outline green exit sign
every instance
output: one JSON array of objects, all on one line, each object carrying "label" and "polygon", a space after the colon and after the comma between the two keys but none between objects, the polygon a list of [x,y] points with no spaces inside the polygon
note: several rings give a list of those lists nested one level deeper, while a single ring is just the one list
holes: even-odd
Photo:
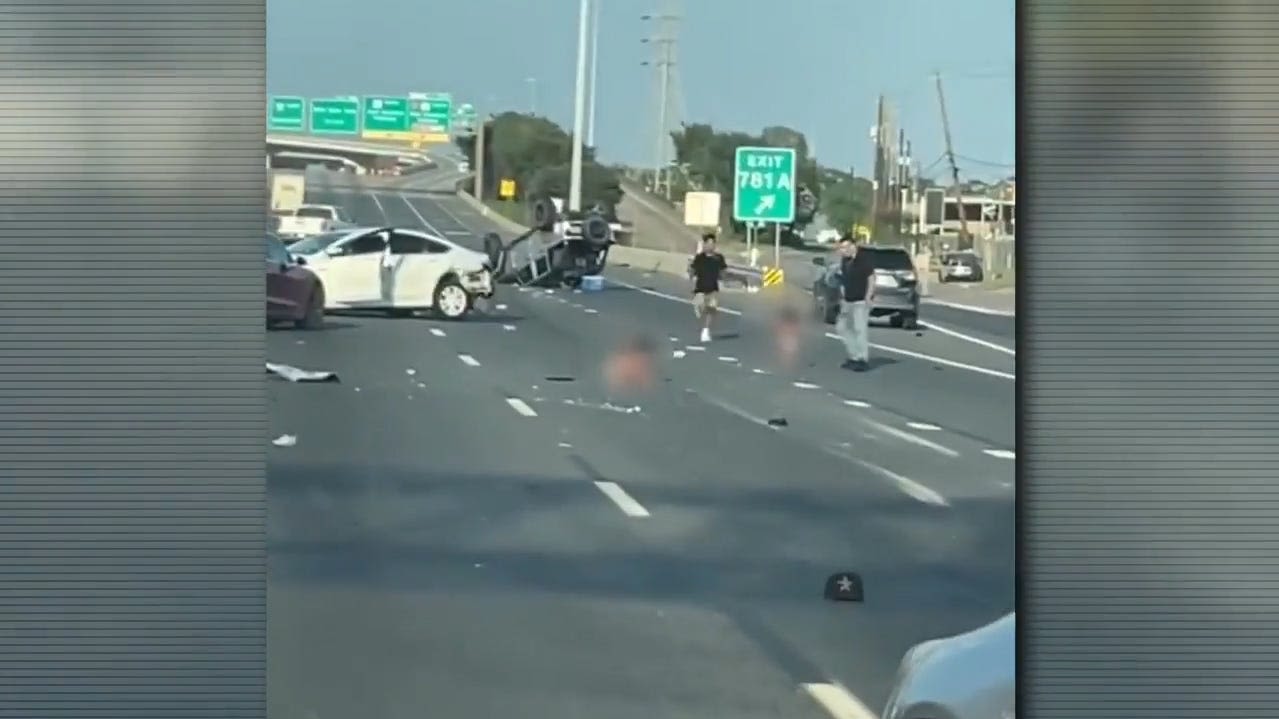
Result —
[{"label": "green exit sign", "polygon": [[268,99],[268,129],[276,131],[287,131],[300,132],[306,129],[306,101],[303,97],[285,96],[273,96]]},{"label": "green exit sign", "polygon": [[421,132],[446,134],[451,131],[453,116],[453,101],[451,95],[444,93],[416,93],[409,96],[409,110],[413,129]]},{"label": "green exit sign", "polygon": [[331,98],[329,99],[314,99],[310,101],[310,131],[315,134],[359,135],[360,101],[356,98]]},{"label": "green exit sign", "polygon": [[796,212],[796,151],[791,148],[759,147],[737,147],[735,155],[734,219],[740,222],[758,222],[788,224],[794,221]]},{"label": "green exit sign", "polygon": [[407,132],[412,124],[408,108],[409,99],[401,97],[364,97],[363,102],[363,129],[365,133],[374,132]]}]

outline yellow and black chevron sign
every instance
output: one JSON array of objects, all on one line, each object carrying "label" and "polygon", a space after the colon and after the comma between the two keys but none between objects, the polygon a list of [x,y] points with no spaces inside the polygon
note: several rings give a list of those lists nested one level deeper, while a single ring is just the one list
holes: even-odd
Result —
[{"label": "yellow and black chevron sign", "polygon": [[784,284],[784,271],[780,268],[769,268],[765,267],[762,272],[761,285],[764,287],[778,286]]}]

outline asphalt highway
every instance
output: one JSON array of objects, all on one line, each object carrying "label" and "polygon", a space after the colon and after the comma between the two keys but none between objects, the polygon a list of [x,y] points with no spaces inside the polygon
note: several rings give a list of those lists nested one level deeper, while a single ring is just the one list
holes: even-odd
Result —
[{"label": "asphalt highway", "polygon": [[[268,333],[269,360],[339,373],[338,384],[295,384],[269,378],[272,434],[296,436],[296,445],[269,448],[269,710],[273,719],[346,717],[575,718],[873,716],[883,704],[903,651],[920,641],[970,630],[1012,609],[1014,592],[1013,356],[978,342],[1013,344],[956,317],[919,332],[875,328],[875,367],[862,375],[839,370],[840,348],[823,327],[810,328],[794,366],[779,362],[767,319],[774,306],[761,296],[729,295],[716,340],[700,350],[685,284],[638,268],[613,267],[604,292],[501,289],[486,310],[463,322],[356,315],[331,317],[324,331]],[[487,222],[456,197],[325,179],[308,179],[307,201],[340,205],[359,223],[423,227],[476,249]],[[653,386],[619,390],[603,381],[607,359],[638,334],[658,347]],[[821,599],[827,574],[856,570],[865,581],[866,602],[840,605]]]}]

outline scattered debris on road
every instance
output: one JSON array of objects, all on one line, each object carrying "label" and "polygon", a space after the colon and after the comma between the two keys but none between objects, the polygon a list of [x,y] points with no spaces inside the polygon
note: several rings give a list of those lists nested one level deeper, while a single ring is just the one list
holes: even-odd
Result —
[{"label": "scattered debris on road", "polygon": [[267,373],[273,374],[291,382],[335,382],[339,380],[336,372],[327,371],[305,370],[288,365],[267,362],[265,366]]}]

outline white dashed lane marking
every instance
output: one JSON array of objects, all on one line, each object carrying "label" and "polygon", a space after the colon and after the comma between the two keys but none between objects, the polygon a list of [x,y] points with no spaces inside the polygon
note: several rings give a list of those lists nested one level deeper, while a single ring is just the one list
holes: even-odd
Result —
[{"label": "white dashed lane marking", "polygon": [[870,420],[865,420],[879,431],[911,444],[925,448],[951,458],[957,457],[961,454],[953,449],[924,438],[894,427]]},{"label": "white dashed lane marking", "polygon": [[648,510],[630,495],[618,484],[608,481],[594,481],[595,486],[618,507],[627,516],[635,518],[646,518],[650,516]]},{"label": "white dashed lane marking", "polygon": [[521,398],[509,397],[505,400],[517,413],[525,417],[538,417],[537,413],[526,403]]},{"label": "white dashed lane marking", "polygon": [[1015,459],[1015,452],[1003,449],[984,449],[984,453],[993,457],[1012,460]]},{"label": "white dashed lane marking", "polygon": [[[871,347],[884,351],[930,362],[937,364],[1008,380],[1016,380],[1015,374],[991,369],[899,348],[875,343],[871,343]],[[654,290],[637,286],[624,282],[610,279],[609,283],[651,296],[684,304],[691,304],[690,300]],[[740,316],[743,312],[727,307],[720,307],[718,311],[726,315]],[[840,340],[840,336],[830,331],[824,335],[830,339]],[[1005,352],[1008,348],[1002,348]]]},{"label": "white dashed lane marking", "polygon": [[924,431],[940,431],[941,429],[939,426],[927,423],[917,422],[908,422],[907,425],[914,429]]},{"label": "white dashed lane marking", "polygon": [[479,367],[480,364],[475,358],[468,354],[459,354],[458,356],[461,361],[465,364],[472,367]]},{"label": "white dashed lane marking", "polygon": [[920,502],[936,506],[949,506],[949,502],[939,493],[924,485],[914,480],[836,448],[822,447],[827,453],[858,465],[893,482],[903,493]]},{"label": "white dashed lane marking", "polygon": [[869,408],[872,406],[868,403],[863,401],[850,399],[843,400],[845,405],[853,407],[862,408]]},{"label": "white dashed lane marking", "polygon": [[801,686],[833,719],[878,719],[877,715],[854,695],[842,686],[832,683],[806,683]]},{"label": "white dashed lane marking", "polygon": [[437,337],[445,337],[446,333],[442,330],[438,328],[430,328],[430,333]]}]

